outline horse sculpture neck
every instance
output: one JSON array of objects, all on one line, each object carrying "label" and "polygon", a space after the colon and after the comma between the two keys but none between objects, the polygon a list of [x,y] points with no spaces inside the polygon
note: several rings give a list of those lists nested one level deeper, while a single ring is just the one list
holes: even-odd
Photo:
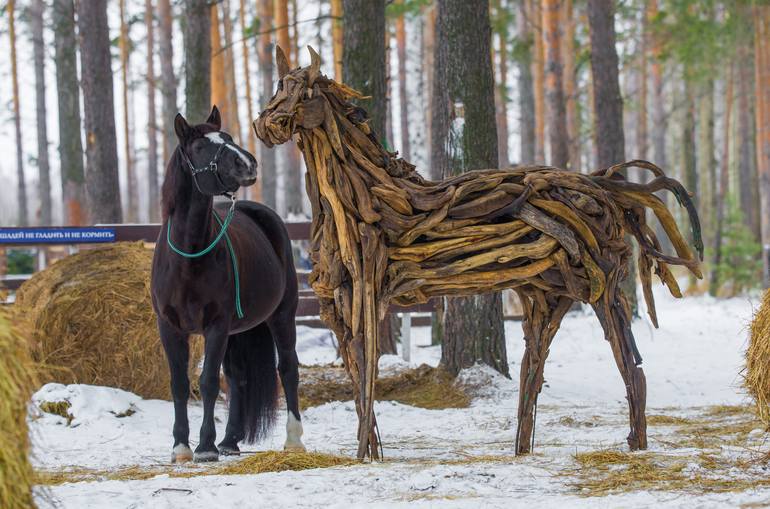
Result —
[{"label": "horse sculpture neck", "polygon": [[197,252],[207,247],[211,240],[214,229],[212,219],[213,197],[202,194],[195,186],[189,171],[184,165],[178,146],[169,163],[163,187],[163,222],[164,228],[171,219],[171,237],[176,247],[183,251],[190,252]]}]

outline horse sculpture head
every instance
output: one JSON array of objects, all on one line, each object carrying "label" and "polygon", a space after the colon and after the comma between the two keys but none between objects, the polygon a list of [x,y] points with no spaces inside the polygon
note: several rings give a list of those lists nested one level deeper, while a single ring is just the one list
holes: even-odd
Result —
[{"label": "horse sculpture head", "polygon": [[340,114],[366,134],[370,134],[365,111],[349,102],[350,99],[359,99],[365,97],[355,90],[343,84],[331,80],[320,72],[321,57],[310,47],[311,64],[306,67],[300,67],[290,70],[285,56],[280,47],[276,47],[276,60],[279,79],[276,92],[254,123],[254,128],[258,137],[269,147],[285,143],[296,133],[322,126],[329,128],[334,117],[333,111]]},{"label": "horse sculpture head", "polygon": [[179,141],[179,153],[183,168],[191,174],[194,185],[202,194],[213,196],[237,191],[239,187],[254,185],[257,177],[257,162],[253,155],[235,143],[229,134],[221,130],[221,118],[218,108],[214,106],[206,122],[192,127],[180,113],[176,115],[174,127]]}]

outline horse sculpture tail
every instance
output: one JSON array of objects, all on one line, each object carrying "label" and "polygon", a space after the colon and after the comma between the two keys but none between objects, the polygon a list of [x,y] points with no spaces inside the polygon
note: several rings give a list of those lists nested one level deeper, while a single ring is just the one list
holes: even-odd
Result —
[{"label": "horse sculpture tail", "polygon": [[230,336],[224,361],[224,370],[231,384],[238,384],[232,390],[238,391],[237,395],[231,392],[231,397],[239,397],[239,407],[241,419],[243,424],[244,440],[249,443],[253,443],[265,437],[270,430],[275,420],[277,403],[277,379],[275,345],[268,325],[263,323],[250,330]]},{"label": "horse sculpture tail", "polygon": [[[657,328],[657,320],[651,288],[651,280],[652,268],[674,296],[681,297],[681,292],[675,278],[669,269],[668,264],[686,266],[697,278],[702,278],[698,259],[703,260],[703,246],[699,217],[688,192],[677,180],[667,177],[659,167],[647,161],[634,160],[592,173],[593,180],[612,195],[614,202],[622,209],[626,230],[635,238],[639,245],[638,268],[648,312],[653,323]],[[669,190],[676,198],[680,206],[684,207],[688,214],[691,231],[690,243],[694,246],[698,254],[697,258],[689,248],[688,243],[679,231],[674,218],[662,200],[653,193]],[[646,223],[646,209],[651,209],[678,255],[674,256],[664,254],[659,240],[652,229]],[[634,167],[650,171],[655,176],[652,180],[644,184],[627,181],[618,172],[630,167]]]}]

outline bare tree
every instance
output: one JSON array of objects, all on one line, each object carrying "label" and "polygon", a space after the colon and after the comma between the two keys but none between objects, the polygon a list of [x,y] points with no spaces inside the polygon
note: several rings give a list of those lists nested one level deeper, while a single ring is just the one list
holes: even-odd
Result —
[{"label": "bare tree", "polygon": [[211,108],[211,71],[210,4],[208,0],[188,0],[184,1],[185,11],[184,36],[185,50],[185,77],[186,119],[192,123],[203,122],[209,115]]},{"label": "bare tree", "polygon": [[[265,105],[274,92],[273,79],[274,69],[272,57],[274,45],[269,30],[273,25],[272,20],[273,4],[272,0],[259,0],[258,9],[261,30],[259,38],[258,55],[261,83],[261,103]],[[260,145],[260,172],[262,184],[262,200],[266,206],[276,209],[277,187],[276,151]]]},{"label": "bare tree", "polygon": [[550,153],[550,164],[565,169],[569,163],[569,139],[567,131],[566,110],[563,83],[563,66],[561,54],[561,0],[543,0],[542,7],[542,23],[544,35],[546,62],[546,82],[547,124],[549,137]]},{"label": "bare tree", "polygon": [[129,60],[130,44],[125,6],[125,0],[119,0],[120,20],[120,29],[119,44],[121,67],[122,95],[123,117],[124,154],[126,173],[127,197],[127,216],[128,222],[136,222],[138,210],[137,182],[133,160],[132,133],[130,127],[129,84]]},{"label": "bare tree", "polygon": [[28,223],[28,210],[23,160],[24,156],[20,114],[20,106],[18,78],[16,42],[15,19],[15,0],[8,0],[7,7],[9,18],[9,33],[11,52],[11,67],[13,98],[14,126],[16,141],[17,177],[17,194],[18,224],[25,227]]},{"label": "bare tree", "polygon": [[159,221],[159,190],[157,136],[156,89],[155,67],[154,63],[155,49],[154,11],[153,0],[145,0],[145,23],[147,31],[147,69],[146,76],[148,100],[148,150],[147,154],[148,168],[148,215],[150,222]]},{"label": "bare tree", "polygon": [[81,83],[84,101],[84,120],[86,136],[86,184],[89,211],[91,220],[103,223],[120,223],[122,218],[118,171],[118,164],[113,91],[113,77],[111,64],[109,30],[107,18],[107,0],[94,0],[87,2],[78,2],[77,14],[80,43],[80,49],[82,76]]},{"label": "bare tree", "polygon": [[177,98],[177,82],[173,62],[173,19],[170,0],[158,0],[159,32],[160,82],[162,101],[163,139],[163,160],[168,162],[176,145],[176,138],[174,130],[174,117],[178,111]]},{"label": "bare tree", "polygon": [[75,9],[73,0],[54,0],[52,11],[56,65],[56,81],[58,104],[59,154],[62,189],[63,217],[64,223],[70,225],[81,225],[87,221],[85,204],[86,200],[82,142],[81,134],[80,96],[77,69],[77,44],[74,14]]},{"label": "bare tree", "polygon": [[43,226],[52,224],[51,190],[48,145],[46,104],[45,97],[46,88],[45,77],[45,55],[43,31],[43,18],[45,6],[43,0],[32,0],[27,10],[31,31],[33,47],[33,56],[35,72],[36,112],[37,136],[37,162],[39,174],[38,188],[40,203],[40,214],[39,221]]},{"label": "bare tree", "polygon": [[532,72],[533,62],[532,55],[533,35],[528,18],[531,14],[529,8],[530,0],[518,0],[518,12],[516,18],[517,35],[523,49],[518,53],[518,68],[519,72],[518,83],[518,89],[519,95],[518,99],[520,116],[519,121],[521,163],[530,164],[535,162],[536,137],[535,132],[535,103]]},{"label": "bare tree", "polygon": [[[498,166],[497,136],[495,123],[494,80],[490,56],[491,46],[491,32],[488,0],[437,0],[437,17],[435,68],[433,96],[433,112],[432,163],[445,176],[479,168],[493,168]],[[508,367],[502,316],[502,301],[499,291],[478,296],[446,299],[441,364],[454,374],[480,361],[508,376]]]}]

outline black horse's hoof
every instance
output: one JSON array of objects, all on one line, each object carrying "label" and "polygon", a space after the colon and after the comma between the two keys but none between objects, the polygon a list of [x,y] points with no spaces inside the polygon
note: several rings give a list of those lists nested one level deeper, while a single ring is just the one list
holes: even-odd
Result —
[{"label": "black horse's hoof", "polygon": [[196,450],[193,455],[193,461],[197,463],[206,462],[215,462],[219,460],[219,453],[216,449],[214,450],[198,451]]},{"label": "black horse's hoof", "polygon": [[218,445],[219,453],[226,456],[237,456],[241,454],[240,450],[236,444],[226,444],[223,442]]}]

